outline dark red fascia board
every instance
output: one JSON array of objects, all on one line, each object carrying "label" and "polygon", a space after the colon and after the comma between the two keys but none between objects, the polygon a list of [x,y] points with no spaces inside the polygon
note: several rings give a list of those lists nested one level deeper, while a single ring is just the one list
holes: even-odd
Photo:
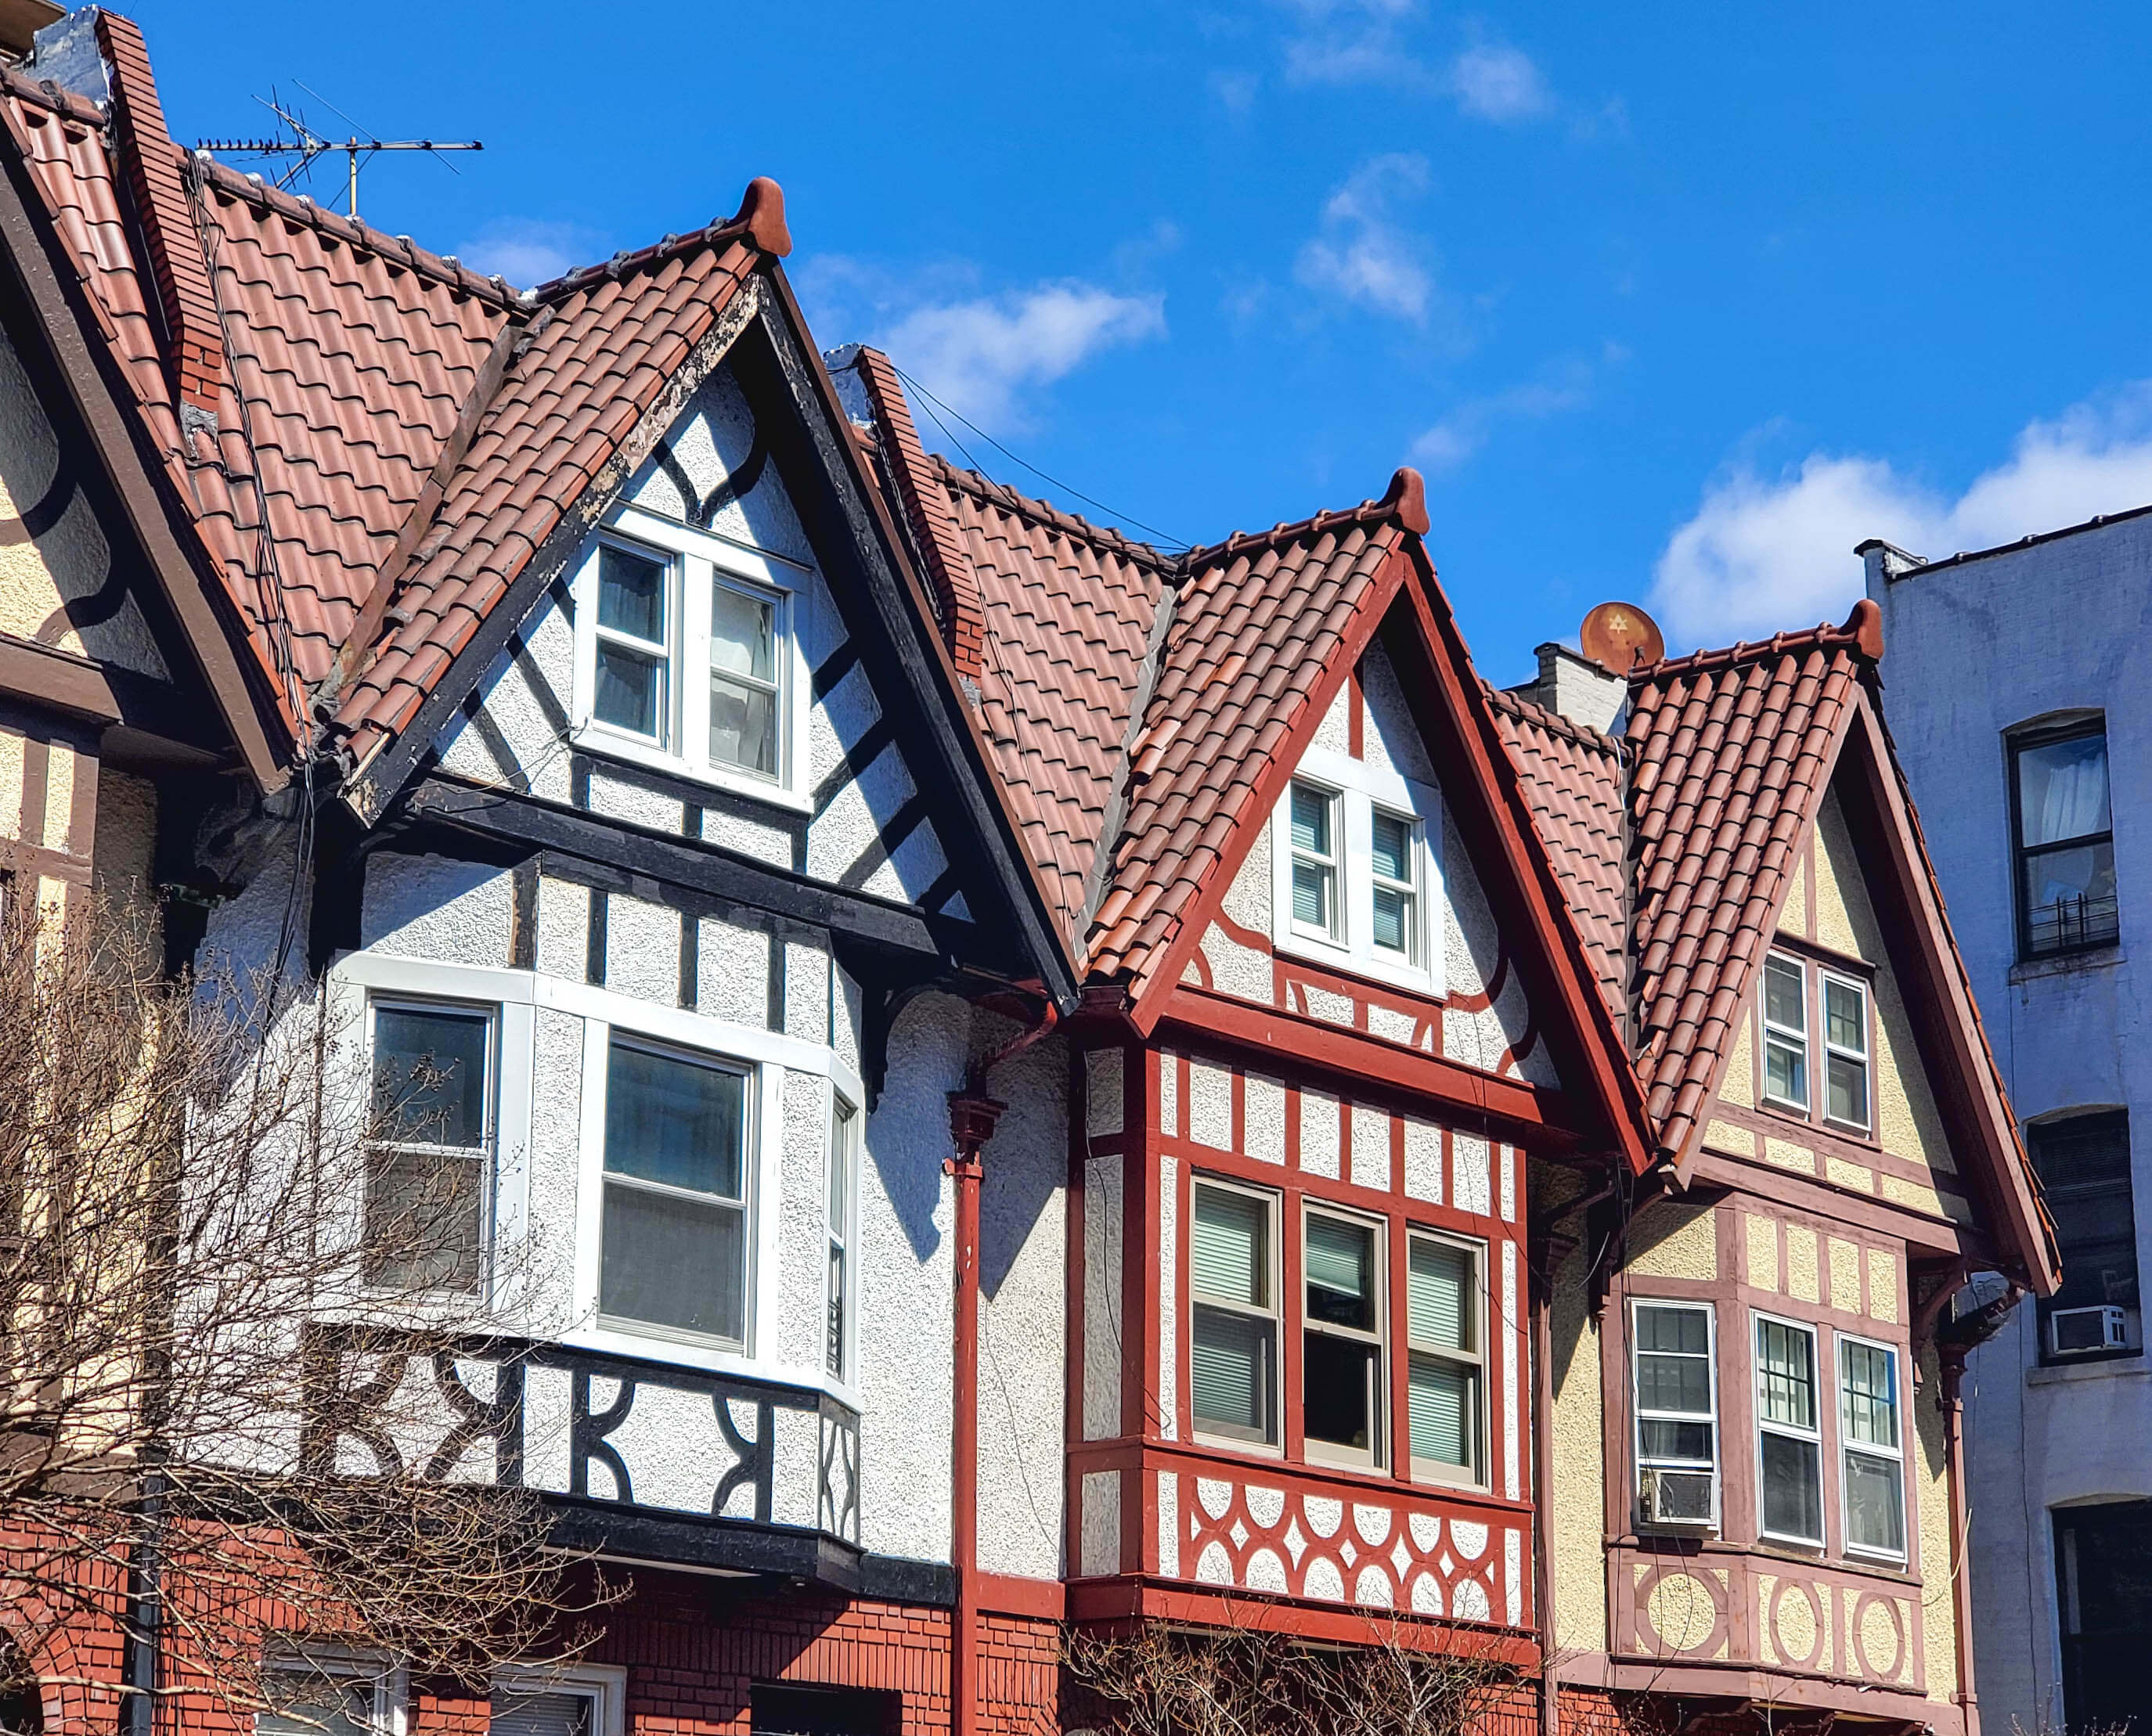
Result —
[{"label": "dark red fascia board", "polygon": [[1181,982],[1167,996],[1155,1033],[1201,1038],[1224,1045],[1271,1072],[1302,1075],[1318,1073],[1417,1110],[1437,1104],[1443,1117],[1495,1131],[1530,1148],[1571,1147],[1582,1142],[1562,1094],[1520,1080],[1501,1078],[1439,1056],[1410,1049],[1363,1033]]},{"label": "dark red fascia board", "polygon": [[1405,1649],[1470,1657],[1530,1669],[1539,1662],[1537,1641],[1526,1631],[1475,1627],[1393,1612],[1358,1612],[1346,1607],[1316,1606],[1243,1591],[1224,1592],[1193,1589],[1180,1582],[1163,1583],[1138,1575],[1072,1581],[1067,1590],[1068,1619],[1079,1624],[1103,1626],[1150,1621],[1184,1627],[1276,1632],[1293,1638],[1329,1644],[1383,1646],[1395,1642]]}]

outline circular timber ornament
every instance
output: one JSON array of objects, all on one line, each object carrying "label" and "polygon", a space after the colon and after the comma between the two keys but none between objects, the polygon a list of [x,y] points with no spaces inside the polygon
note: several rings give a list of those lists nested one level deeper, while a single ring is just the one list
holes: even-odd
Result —
[{"label": "circular timber ornament", "polygon": [[1615,675],[1626,675],[1635,662],[1656,663],[1666,655],[1663,634],[1650,616],[1635,604],[1611,600],[1596,606],[1586,615],[1580,628],[1580,645],[1585,657]]}]

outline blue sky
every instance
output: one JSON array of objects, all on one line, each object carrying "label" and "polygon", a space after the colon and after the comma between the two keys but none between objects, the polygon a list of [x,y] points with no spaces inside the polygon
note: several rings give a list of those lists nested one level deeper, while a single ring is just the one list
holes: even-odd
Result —
[{"label": "blue sky", "polygon": [[1878,533],[1933,557],[2152,500],[2152,253],[2143,14],[2119,6],[1440,7],[1430,0],[1255,0],[1243,6],[783,5],[464,3],[382,11],[209,0],[136,0],[175,137],[261,129],[272,85],[332,124],[299,80],[383,135],[479,136],[484,155],[379,162],[362,185],[367,218],[522,282],[730,212],[753,174],[783,183],[797,248],[789,265],[822,344],[865,338],[1057,483],[1042,482],[952,424],[985,468],[1075,509],[1199,542],[1377,494],[1401,461],[1428,473],[1434,555],[1485,673],[1507,683],[1605,596],[1646,602],[1679,647],[1840,616],[1859,591],[1853,541]]}]

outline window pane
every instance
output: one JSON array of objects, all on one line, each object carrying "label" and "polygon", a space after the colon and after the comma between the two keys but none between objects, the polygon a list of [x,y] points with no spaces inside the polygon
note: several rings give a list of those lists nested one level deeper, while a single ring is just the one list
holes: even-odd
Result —
[{"label": "window pane", "polygon": [[1307,1319],[1363,1331],[1373,1330],[1373,1232],[1368,1227],[1312,1215],[1307,1221],[1305,1260]]},{"label": "window pane", "polygon": [[1763,1527],[1766,1531],[1808,1540],[1820,1540],[1822,1535],[1819,1452],[1816,1444],[1767,1433],[1761,1437],[1763,1476]]},{"label": "window pane", "polygon": [[832,1146],[829,1167],[829,1223],[832,1234],[840,1238],[847,1233],[850,1161],[856,1112],[840,1099],[833,1102]]},{"label": "window pane", "polygon": [[744,1339],[744,1212],[736,1206],[697,1202],[610,1180],[605,1187],[600,1308],[607,1315],[657,1324],[738,1342]]},{"label": "window pane", "polygon": [[1414,1458],[1469,1470],[1473,1467],[1472,1444],[1475,1426],[1477,1373],[1430,1357],[1414,1355],[1410,1358],[1408,1393],[1410,1449]]},{"label": "window pane", "polygon": [[1865,1062],[1834,1053],[1826,1057],[1826,1113],[1833,1119],[1865,1128],[1869,1119],[1867,1066]]},{"label": "window pane", "polygon": [[1844,1363],[1844,1421],[1848,1440],[1861,1444],[1896,1448],[1899,1438],[1894,1354],[1886,1349],[1845,1341],[1841,1345]]},{"label": "window pane", "polygon": [[737,1200],[743,1195],[745,1076],[617,1042],[611,1048],[607,1090],[606,1169],[613,1173]]},{"label": "window pane", "polygon": [[1333,904],[1332,894],[1332,870],[1316,864],[1296,860],[1292,871],[1293,919],[1297,922],[1327,931],[1333,928],[1331,913]]},{"label": "window pane", "polygon": [[666,565],[606,544],[600,551],[599,625],[662,646],[667,642],[665,622]]},{"label": "window pane", "polygon": [[1761,1420],[1809,1430],[1816,1426],[1814,1389],[1813,1340],[1807,1332],[1770,1320],[1758,1321],[1758,1358]]},{"label": "window pane", "polygon": [[1847,1543],[1850,1547],[1902,1554],[1905,1547],[1901,1465],[1897,1461],[1848,1452],[1845,1462]]},{"label": "window pane", "polygon": [[1856,987],[1826,978],[1824,983],[1827,1039],[1831,1044],[1865,1054],[1866,1050],[1864,995]]},{"label": "window pane", "polygon": [[1192,1290],[1220,1300],[1258,1307],[1268,1307],[1268,1208],[1266,1201],[1200,1185],[1195,1188],[1190,1242]]},{"label": "window pane", "polygon": [[714,672],[745,676],[763,683],[774,683],[775,606],[772,600],[754,596],[720,582],[713,584],[711,667]]},{"label": "window pane", "polygon": [[497,1691],[492,1695],[488,1736],[591,1736],[591,1699],[586,1694],[540,1693]]},{"label": "window pane", "polygon": [[332,1678],[309,1669],[292,1668],[267,1672],[263,1684],[266,1696],[279,1707],[279,1711],[257,1713],[255,1728],[263,1736],[368,1736],[373,1728],[373,1689],[370,1683],[346,1678]]},{"label": "window pane", "polygon": [[1672,1412],[1688,1415],[1709,1416],[1712,1411],[1709,1364],[1705,1358],[1639,1353],[1637,1372],[1639,1409],[1645,1410]]},{"label": "window pane", "polygon": [[845,1302],[844,1251],[834,1243],[829,1251],[826,1365],[830,1373],[840,1378],[845,1374]]},{"label": "window pane", "polygon": [[1324,856],[1331,855],[1331,823],[1332,798],[1327,794],[1297,782],[1292,786],[1291,817],[1292,840],[1295,848]]},{"label": "window pane", "polygon": [[1198,1422],[1267,1439],[1271,1434],[1271,1392],[1275,1343],[1273,1324],[1269,1321],[1199,1306],[1194,1307],[1191,1325],[1190,1385],[1193,1413]]},{"label": "window pane", "polygon": [[1373,872],[1377,877],[1408,885],[1414,880],[1411,848],[1414,830],[1412,822],[1378,810],[1373,815],[1372,850]]},{"label": "window pane", "polygon": [[1804,972],[1798,965],[1776,956],[1767,959],[1764,987],[1764,1008],[1767,1020],[1797,1033],[1805,1032]]},{"label": "window pane", "polygon": [[715,675],[711,683],[709,751],[711,759],[771,777],[778,775],[778,708],[774,691],[755,688]]},{"label": "window pane", "polygon": [[1474,1320],[1473,1256],[1465,1250],[1415,1237],[1409,1248],[1408,1331],[1412,1343],[1428,1348],[1471,1353],[1477,1348]]},{"label": "window pane", "polygon": [[1767,1096],[1805,1107],[1808,1102],[1804,1048],[1770,1038],[1765,1043],[1765,1084]]},{"label": "window pane", "polygon": [[1413,901],[1410,895],[1378,886],[1373,895],[1372,937],[1376,947],[1408,955],[1413,951],[1411,926]]},{"label": "window pane", "polygon": [[1639,1306],[1636,1312],[1638,1348],[1644,1351],[1676,1353],[1700,1357],[1709,1355],[1708,1317],[1698,1308]]},{"label": "window pane", "polygon": [[2029,941],[2035,952],[2113,941],[2119,932],[2112,842],[2048,850],[2025,859],[2023,866]]},{"label": "window pane", "polygon": [[654,739],[658,736],[663,687],[662,662],[630,651],[617,644],[601,640],[596,647],[596,690],[594,709],[598,718],[619,728]]},{"label": "window pane", "polygon": [[469,1157],[378,1150],[368,1157],[363,1236],[364,1281],[385,1287],[475,1290],[480,1277],[484,1172],[481,1160]]},{"label": "window pane", "polygon": [[2046,1309],[2109,1304],[2134,1307],[2139,1301],[2129,1122],[2125,1113],[2112,1112],[2075,1116],[2028,1128],[2028,1143],[2054,1219],[2063,1264],[2063,1284]]},{"label": "window pane", "polygon": [[1374,1387],[1379,1358],[1375,1346],[1311,1332],[1303,1334],[1303,1432],[1308,1439],[1363,1451],[1371,1450],[1374,1428]]},{"label": "window pane", "polygon": [[1640,1443],[1643,1456],[1649,1460],[1672,1459],[1709,1462],[1713,1459],[1713,1425],[1708,1422],[1691,1422],[1647,1419],[1640,1423]]},{"label": "window pane", "polygon": [[486,1064],[490,1021],[484,1013],[383,1007],[375,1009],[373,1069],[374,1136],[407,1142],[476,1148],[485,1140]]},{"label": "window pane", "polygon": [[2021,840],[2028,847],[2057,842],[2111,830],[2105,737],[2100,733],[2021,750],[2018,755]]}]

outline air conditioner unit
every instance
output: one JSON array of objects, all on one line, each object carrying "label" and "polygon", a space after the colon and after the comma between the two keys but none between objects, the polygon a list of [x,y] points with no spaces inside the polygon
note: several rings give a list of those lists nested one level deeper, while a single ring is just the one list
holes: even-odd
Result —
[{"label": "air conditioner unit", "polygon": [[2050,1353],[2059,1357],[2124,1348],[2126,1344],[2126,1319],[2124,1309],[2110,1304],[2057,1310],[2049,1314]]},{"label": "air conditioner unit", "polygon": [[1674,1470],[1646,1466],[1640,1470],[1640,1501],[1643,1522],[1657,1526],[1709,1526],[1715,1522],[1715,1478],[1708,1470]]}]

